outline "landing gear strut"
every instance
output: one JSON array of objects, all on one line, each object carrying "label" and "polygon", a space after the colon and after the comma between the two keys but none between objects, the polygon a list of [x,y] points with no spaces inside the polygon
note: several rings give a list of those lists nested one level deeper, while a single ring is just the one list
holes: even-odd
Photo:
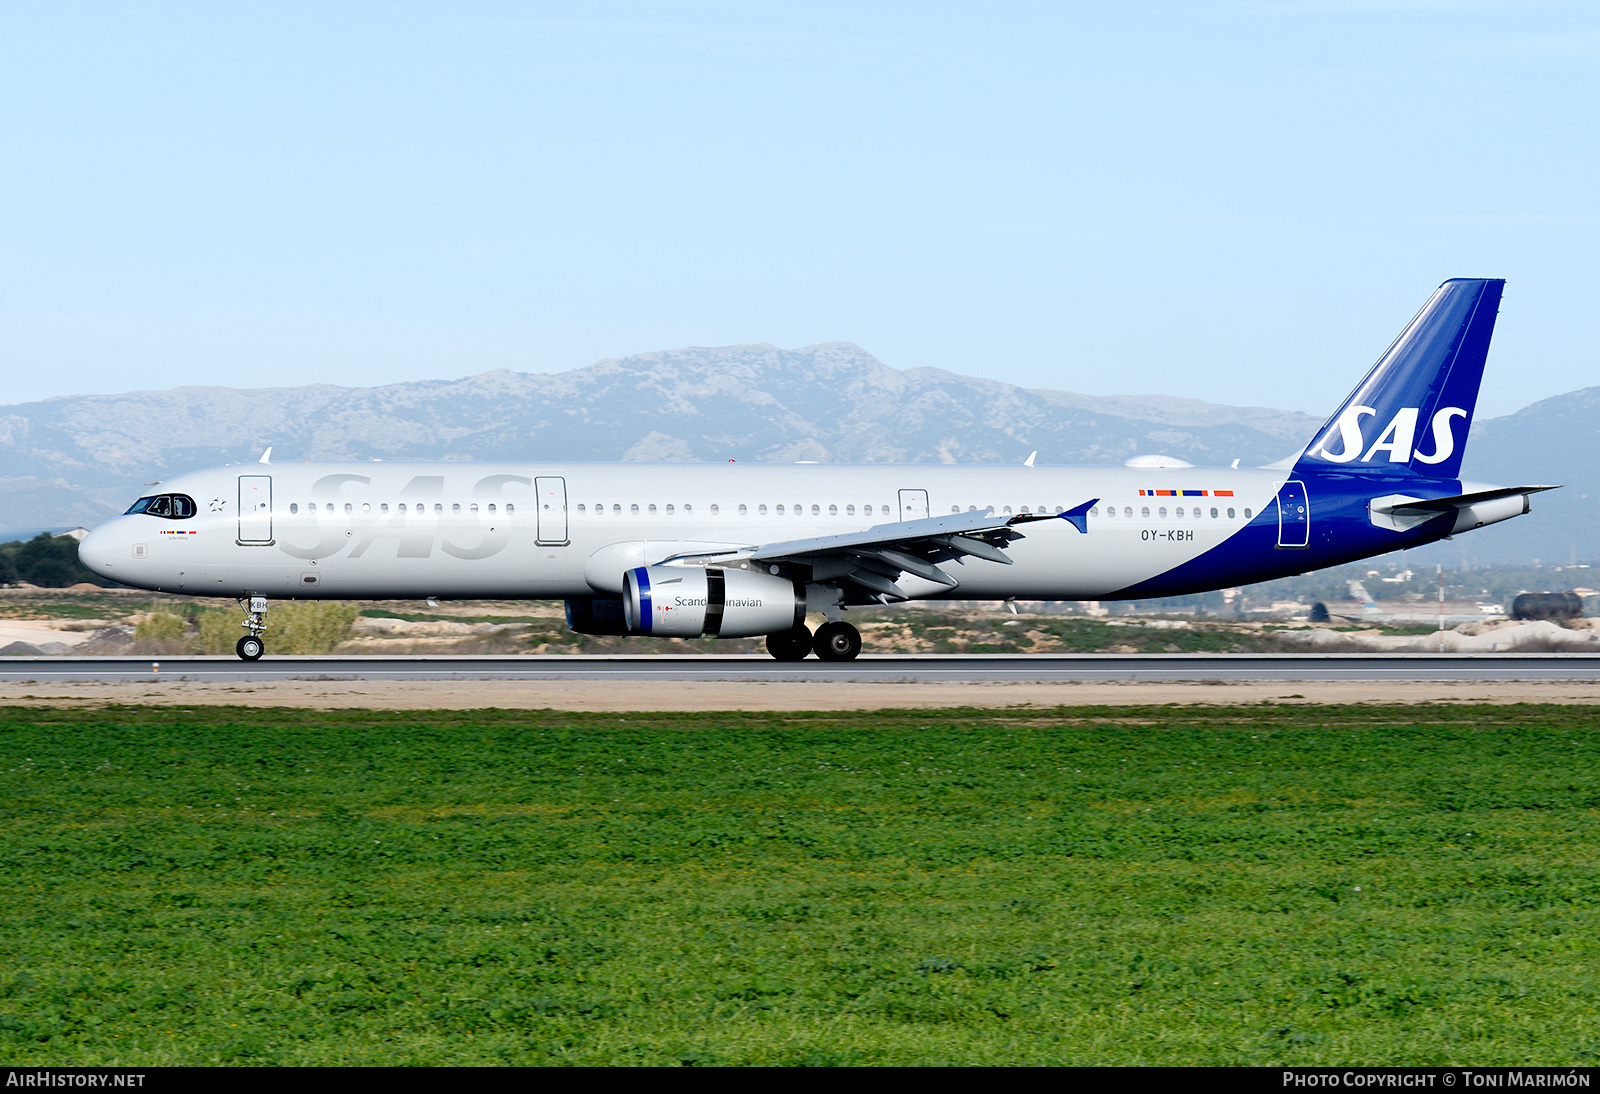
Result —
[{"label": "landing gear strut", "polygon": [[768,635],[766,641],[769,652],[775,659],[785,662],[797,662],[805,659],[812,650],[812,635],[808,628],[802,625],[793,630]]},{"label": "landing gear strut", "polygon": [[824,624],[818,628],[813,641],[813,647],[819,659],[826,661],[851,661],[859,655],[862,645],[860,632],[851,624],[839,621]]},{"label": "landing gear strut", "polygon": [[243,660],[252,662],[261,658],[266,650],[262,636],[265,626],[265,616],[267,609],[267,601],[265,597],[251,595],[248,599],[245,621],[240,625],[250,633],[236,643],[236,653]]}]

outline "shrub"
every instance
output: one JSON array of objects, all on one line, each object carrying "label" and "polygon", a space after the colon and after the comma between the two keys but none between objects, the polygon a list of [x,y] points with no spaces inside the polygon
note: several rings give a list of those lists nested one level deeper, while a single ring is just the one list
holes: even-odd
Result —
[{"label": "shrub", "polygon": [[339,644],[353,637],[353,625],[360,609],[356,605],[337,602],[298,602],[271,606],[267,616],[267,626],[264,637],[269,651],[279,653],[302,654],[332,653]]},{"label": "shrub", "polygon": [[224,610],[208,610],[200,613],[198,620],[198,634],[194,637],[199,652],[206,654],[233,654],[237,641],[246,633],[241,626],[243,613]]},{"label": "shrub", "polygon": [[163,609],[157,609],[136,624],[132,652],[140,654],[181,654],[189,651],[190,643],[187,618]]}]

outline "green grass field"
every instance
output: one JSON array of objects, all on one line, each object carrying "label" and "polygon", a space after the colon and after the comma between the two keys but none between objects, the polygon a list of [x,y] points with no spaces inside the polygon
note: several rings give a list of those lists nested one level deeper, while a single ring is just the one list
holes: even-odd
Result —
[{"label": "green grass field", "polygon": [[1600,892],[1596,713],[1583,707],[1261,707],[1013,712],[591,716],[548,712],[395,713],[228,709],[1,709],[0,1056],[8,1065],[637,1063],[642,1064],[1594,1064],[1600,1056],[1596,913]]}]

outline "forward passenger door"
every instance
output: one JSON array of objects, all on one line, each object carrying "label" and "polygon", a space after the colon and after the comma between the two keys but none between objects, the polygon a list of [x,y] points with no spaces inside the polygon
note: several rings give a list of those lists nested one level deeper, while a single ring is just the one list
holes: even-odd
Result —
[{"label": "forward passenger door", "polygon": [[271,477],[266,475],[240,475],[238,481],[238,543],[242,545],[267,545],[272,543],[272,506]]}]

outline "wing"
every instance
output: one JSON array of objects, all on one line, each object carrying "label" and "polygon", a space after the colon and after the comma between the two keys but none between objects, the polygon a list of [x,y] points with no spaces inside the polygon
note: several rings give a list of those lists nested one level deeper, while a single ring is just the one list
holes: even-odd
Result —
[{"label": "wing", "polygon": [[905,573],[954,589],[960,583],[939,565],[958,558],[972,557],[1001,564],[1012,564],[1002,548],[1023,537],[1019,526],[1044,520],[1064,519],[1081,533],[1087,533],[1086,516],[1098,497],[1062,513],[995,517],[993,509],[877,525],[864,531],[783,541],[717,554],[684,554],[662,561],[716,566],[732,562],[759,562],[775,567],[804,567],[810,571],[810,581],[854,586],[872,600],[909,600],[910,595],[895,582]]}]

